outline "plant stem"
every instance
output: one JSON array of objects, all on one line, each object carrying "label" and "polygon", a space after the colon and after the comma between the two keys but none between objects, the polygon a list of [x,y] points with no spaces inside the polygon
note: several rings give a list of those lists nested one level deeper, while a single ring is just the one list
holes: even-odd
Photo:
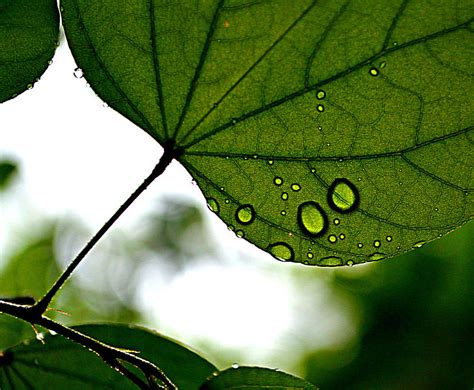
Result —
[{"label": "plant stem", "polygon": [[148,389],[152,388],[128,370],[119,361],[128,362],[141,370],[147,379],[153,377],[158,379],[163,382],[167,389],[178,389],[165,374],[164,372],[151,362],[120,349],[101,342],[76,330],[63,325],[42,315],[38,316],[30,310],[32,306],[11,303],[0,300],[0,312],[10,315],[28,322],[32,324],[38,325],[55,332],[85,347],[99,355],[104,361],[143,389]]},{"label": "plant stem", "polygon": [[61,288],[84,258],[103,236],[113,225],[119,218],[130,206],[147,188],[155,179],[163,173],[166,168],[179,153],[174,147],[173,143],[169,142],[164,145],[164,152],[160,160],[151,173],[143,182],[129,197],[100,229],[83,248],[75,258],[71,262],[66,269],[60,276],[47,293],[37,302],[32,306],[29,309],[33,315],[40,316],[45,312],[54,296]]}]

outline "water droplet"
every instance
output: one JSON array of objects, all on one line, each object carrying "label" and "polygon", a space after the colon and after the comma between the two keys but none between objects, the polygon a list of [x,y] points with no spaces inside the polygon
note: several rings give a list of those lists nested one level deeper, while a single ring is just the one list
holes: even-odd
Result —
[{"label": "water droplet", "polygon": [[320,132],[322,130],[322,126],[319,126],[317,127]]},{"label": "water droplet", "polygon": [[286,216],[286,211],[284,210],[282,210],[280,214],[283,216]]},{"label": "water droplet", "polygon": [[48,63],[48,65],[51,65],[53,62],[53,60],[49,60]]},{"label": "water droplet", "polygon": [[275,177],[274,180],[274,184],[278,186],[281,186],[283,183],[283,179],[280,177]]},{"label": "water droplet", "polygon": [[397,40],[396,42],[395,40],[393,43],[393,46],[397,46],[398,44]]},{"label": "water droplet", "polygon": [[380,68],[382,69],[386,67],[386,62],[384,61],[380,63]]},{"label": "water droplet", "polygon": [[362,248],[363,246],[363,244],[361,243],[359,243],[357,244],[358,248]]},{"label": "water droplet", "polygon": [[302,231],[307,235],[315,237],[323,235],[327,229],[328,225],[328,219],[326,214],[320,205],[320,204],[313,201],[309,201],[301,204],[298,208],[298,212],[297,217],[298,223]]},{"label": "water droplet", "polygon": [[323,90],[318,90],[316,93],[316,95],[317,99],[321,100],[325,98],[326,96],[326,92]]},{"label": "water droplet", "polygon": [[359,203],[359,194],[357,188],[348,180],[344,178],[338,178],[332,183],[328,190],[327,200],[330,207],[336,211],[342,213],[348,213],[356,209]]},{"label": "water droplet", "polygon": [[36,339],[39,341],[43,342],[45,337],[46,336],[42,333],[37,333],[36,335]]},{"label": "water droplet", "polygon": [[286,201],[287,199],[288,201],[289,196],[287,192],[283,192],[281,195],[281,199]]},{"label": "water droplet", "polygon": [[238,369],[239,367],[240,366],[236,363],[233,363],[232,366],[233,369]]},{"label": "water droplet", "polygon": [[391,237],[390,235],[386,237],[386,241],[389,242],[391,242],[393,238],[392,239],[392,235]]},{"label": "water droplet", "polygon": [[294,252],[292,248],[286,243],[282,242],[278,242],[273,244],[272,244],[267,247],[267,251],[271,254],[277,259],[283,261],[293,261],[294,257]]},{"label": "water droplet", "polygon": [[245,234],[243,230],[237,230],[235,233],[237,237],[242,238],[243,238]]},{"label": "water droplet", "polygon": [[324,105],[320,104],[319,103],[316,107],[317,111],[320,112],[324,112],[325,108]]},{"label": "water droplet", "polygon": [[268,164],[271,165],[275,164],[274,163],[274,161],[272,160],[268,160]]},{"label": "water droplet", "polygon": [[371,69],[370,67],[369,73],[370,75],[375,77],[379,75],[379,70],[377,68],[373,67]]},{"label": "water droplet", "polygon": [[33,83],[32,85],[31,83],[27,85],[27,89],[30,90],[33,88]]},{"label": "water droplet", "polygon": [[340,239],[343,240],[346,238],[345,234],[343,233],[342,232],[339,236]]},{"label": "water droplet", "polygon": [[234,231],[235,229],[236,228],[232,225],[228,225],[227,228],[229,231]]},{"label": "water droplet", "polygon": [[256,154],[252,156],[254,160],[255,159],[258,159],[258,154],[257,156]]},{"label": "water droplet", "polygon": [[354,261],[352,260],[348,260],[346,263],[347,266],[352,267],[354,265]]},{"label": "water droplet", "polygon": [[230,200],[229,199],[225,199],[225,204],[229,204],[230,202]]},{"label": "water droplet", "polygon": [[329,257],[325,257],[321,258],[318,262],[318,265],[325,266],[336,266],[344,264],[342,258],[335,256],[327,256]]},{"label": "water droplet", "polygon": [[233,117],[231,121],[232,123],[233,124],[235,125],[237,122],[238,121],[234,118]]},{"label": "water droplet", "polygon": [[361,179],[363,178],[359,177],[357,179],[359,182],[363,180]]},{"label": "water droplet", "polygon": [[381,246],[381,242],[379,240],[375,240],[373,244],[374,247],[379,248]]},{"label": "water droplet", "polygon": [[314,257],[313,253],[309,252],[308,251],[307,256],[310,260],[311,259]]},{"label": "water droplet", "polygon": [[226,189],[224,187],[220,187],[220,191],[222,192]]},{"label": "water droplet", "polygon": [[331,243],[336,243],[337,241],[337,236],[333,234],[328,236],[328,241]]},{"label": "water droplet", "polygon": [[75,78],[79,79],[84,77],[84,74],[81,68],[77,67],[74,71],[73,74]]},{"label": "water droplet", "polygon": [[374,261],[381,260],[385,258],[387,256],[384,253],[376,252],[370,255],[369,256],[369,260]]},{"label": "water droplet", "polygon": [[312,168],[310,171],[311,173],[315,173],[316,171],[316,169]]},{"label": "water droplet", "polygon": [[53,330],[49,330],[49,332],[52,336],[56,336],[58,333]]},{"label": "water droplet", "polygon": [[420,241],[416,243],[412,246],[415,248],[419,248],[423,246],[426,242],[424,241]]},{"label": "water droplet", "polygon": [[299,184],[295,183],[294,182],[291,186],[291,189],[296,192],[300,191],[301,190],[301,186]]},{"label": "water droplet", "polygon": [[340,224],[340,220],[337,218],[333,220],[334,225],[339,225]]},{"label": "water droplet", "polygon": [[218,214],[220,209],[219,206],[218,202],[213,198],[208,198],[207,201],[207,205],[210,210],[217,214]]},{"label": "water droplet", "polygon": [[244,204],[246,205],[241,205],[237,210],[235,216],[236,220],[241,224],[246,225],[250,224],[254,221],[255,217],[255,211],[252,205],[248,204]]}]

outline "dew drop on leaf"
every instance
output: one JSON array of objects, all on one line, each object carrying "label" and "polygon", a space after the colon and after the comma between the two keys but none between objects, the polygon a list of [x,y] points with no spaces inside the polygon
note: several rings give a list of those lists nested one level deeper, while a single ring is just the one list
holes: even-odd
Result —
[{"label": "dew drop on leaf", "polygon": [[332,234],[328,236],[328,241],[331,243],[336,243],[337,241],[337,236],[336,236],[333,234]]},{"label": "dew drop on leaf", "polygon": [[379,70],[377,68],[373,67],[371,69],[370,67],[369,73],[370,75],[375,77],[379,75]]},{"label": "dew drop on leaf", "polygon": [[301,204],[298,208],[297,220],[300,227],[303,232],[308,235],[314,237],[320,236],[325,233],[328,226],[328,219],[326,214],[322,208],[319,203],[313,201],[309,201]]},{"label": "dew drop on leaf", "polygon": [[294,182],[291,186],[291,189],[296,192],[300,191],[301,190],[301,186],[299,184],[295,183]]},{"label": "dew drop on leaf", "polygon": [[281,195],[281,199],[286,201],[286,199],[287,201],[289,196],[287,192],[283,192]]},{"label": "dew drop on leaf", "polygon": [[277,259],[283,261],[292,261],[294,258],[294,252],[292,248],[286,243],[282,242],[278,242],[273,244],[272,244],[267,247],[267,251],[271,254]]},{"label": "dew drop on leaf", "polygon": [[381,260],[385,258],[387,256],[384,253],[376,252],[370,255],[369,256],[369,260],[374,261]]},{"label": "dew drop on leaf", "polygon": [[389,242],[391,242],[393,238],[392,239],[392,235],[391,237],[390,235],[386,237],[386,241]]},{"label": "dew drop on leaf", "polygon": [[324,257],[319,260],[318,264],[324,266],[335,266],[342,265],[343,263],[342,258],[335,256],[327,256],[329,257]]},{"label": "dew drop on leaf", "polygon": [[218,202],[213,198],[208,198],[207,201],[207,205],[210,210],[217,214],[218,214],[220,209],[219,206]]},{"label": "dew drop on leaf", "polygon": [[347,266],[352,267],[354,265],[354,261],[350,260],[349,259],[346,263]]},{"label": "dew drop on leaf", "polygon": [[283,183],[283,179],[280,177],[275,177],[274,180],[274,184],[278,186],[281,186]]},{"label": "dew drop on leaf", "polygon": [[348,213],[356,209],[359,203],[359,194],[357,188],[348,180],[344,178],[340,178],[335,180],[331,185],[328,190],[327,200],[330,207],[336,211],[342,213]]},{"label": "dew drop on leaf", "polygon": [[373,247],[379,248],[381,246],[381,242],[379,240],[375,240],[373,244],[375,246]]},{"label": "dew drop on leaf", "polygon": [[325,98],[326,96],[326,92],[323,90],[318,90],[316,93],[316,95],[317,99],[321,100]]},{"label": "dew drop on leaf", "polygon": [[308,251],[307,256],[310,260],[311,259],[314,257],[313,253],[309,252]]},{"label": "dew drop on leaf", "polygon": [[237,210],[235,216],[236,219],[238,223],[245,225],[251,224],[254,221],[255,217],[255,211],[252,205],[246,204],[245,205],[241,205]]},{"label": "dew drop on leaf", "polygon": [[283,210],[279,213],[283,216],[286,216],[286,210]]},{"label": "dew drop on leaf", "polygon": [[239,231],[238,229],[235,233],[237,237],[242,238],[243,238],[245,234],[244,231],[239,229]]},{"label": "dew drop on leaf", "polygon": [[272,160],[268,160],[268,164],[271,165],[275,164],[274,163],[274,161]]},{"label": "dew drop on leaf", "polygon": [[425,243],[425,241],[420,241],[416,243],[412,246],[415,248],[419,248],[422,247]]},{"label": "dew drop on leaf", "polygon": [[339,235],[339,239],[344,240],[346,236],[344,235],[346,234],[342,233]]},{"label": "dew drop on leaf", "polygon": [[33,88],[33,83],[32,85],[31,83],[27,85],[27,89],[30,90]]},{"label": "dew drop on leaf", "polygon": [[336,218],[336,219],[333,220],[334,225],[339,225],[340,224],[340,220]]},{"label": "dew drop on leaf", "polygon": [[235,229],[236,228],[232,225],[228,225],[227,227],[229,231],[234,231]]},{"label": "dew drop on leaf", "polygon": [[361,243],[359,243],[357,244],[358,248],[362,248],[363,246],[363,244]]},{"label": "dew drop on leaf", "polygon": [[320,112],[324,112],[325,108],[324,105],[320,104],[319,103],[316,107],[317,111]]},{"label": "dew drop on leaf", "polygon": [[224,203],[225,201],[225,204],[229,204],[230,202],[230,200],[229,199],[225,199]]},{"label": "dew drop on leaf", "polygon": [[81,68],[77,67],[74,71],[73,74],[75,78],[80,79],[84,77],[84,74]]}]

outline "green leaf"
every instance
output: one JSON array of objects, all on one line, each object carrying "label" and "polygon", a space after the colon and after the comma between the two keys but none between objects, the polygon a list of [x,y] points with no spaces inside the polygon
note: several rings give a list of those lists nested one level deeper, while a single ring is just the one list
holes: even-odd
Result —
[{"label": "green leaf", "polygon": [[231,368],[220,373],[216,376],[211,377],[200,389],[203,390],[238,389],[242,390],[259,389],[267,389],[282,390],[289,389],[314,390],[318,388],[308,382],[301,379],[279,371],[255,367],[241,367],[239,368]]},{"label": "green leaf", "polygon": [[[136,389],[135,385],[127,379],[116,372],[107,365],[97,356],[83,347],[59,336],[46,335],[44,345],[37,341],[28,342],[7,350],[0,359],[0,389],[5,390],[29,388],[42,389],[82,389],[86,388],[101,389]],[[140,328],[121,325],[85,325],[74,328],[107,344],[139,352],[139,356],[152,362],[162,369],[171,380],[181,389],[195,390],[209,376],[216,370],[214,366],[190,350],[165,337]]]},{"label": "green leaf", "polygon": [[34,84],[44,72],[48,66],[53,56],[57,46],[59,30],[59,14],[56,0],[0,0],[0,103],[13,98],[24,91],[32,88]]},{"label": "green leaf", "polygon": [[3,191],[8,188],[8,187],[17,173],[18,172],[18,168],[16,163],[12,161],[6,160],[1,160],[0,163],[0,191]]},{"label": "green leaf", "polygon": [[234,232],[281,260],[326,266],[349,265],[393,257],[446,234],[470,220],[473,214],[472,183],[473,150],[472,145],[474,79],[473,2],[405,0],[382,2],[377,0],[285,1],[252,2],[236,0],[178,3],[161,0],[142,0],[124,4],[111,0],[62,0],[66,36],[76,60],[94,90],[107,103],[163,144],[171,138],[183,152],[178,158],[198,182],[210,206]]}]

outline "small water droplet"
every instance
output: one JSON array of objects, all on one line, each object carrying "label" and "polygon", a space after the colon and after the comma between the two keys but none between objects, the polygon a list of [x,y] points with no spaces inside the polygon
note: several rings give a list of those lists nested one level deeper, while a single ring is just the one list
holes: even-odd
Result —
[{"label": "small water droplet", "polygon": [[384,259],[386,256],[386,254],[378,252],[372,253],[374,254],[369,255],[369,260],[371,261],[375,261]]},{"label": "small water droplet", "polygon": [[373,67],[371,69],[370,67],[369,73],[370,75],[375,77],[379,75],[379,70],[377,68]]},{"label": "small water droplet", "polygon": [[281,186],[283,183],[283,179],[280,177],[275,177],[274,180],[274,184],[278,186]]},{"label": "small water droplet", "polygon": [[420,242],[416,242],[413,246],[415,248],[419,248],[423,246],[426,242],[424,241],[418,241]]},{"label": "small water droplet", "polygon": [[53,62],[53,60],[49,60],[48,63],[48,65],[51,65]]},{"label": "small water droplet", "polygon": [[316,98],[320,100],[324,99],[326,96],[326,92],[323,90],[318,90],[316,93]]},{"label": "small water droplet", "polygon": [[386,67],[386,62],[384,61],[380,63],[379,67],[382,69]]},{"label": "small water droplet", "polygon": [[224,187],[220,187],[220,191],[222,192],[226,189]]},{"label": "small water droplet", "polygon": [[37,332],[36,337],[37,340],[42,342],[43,341],[45,337],[43,333],[38,333]]},{"label": "small water droplet", "polygon": [[327,229],[328,225],[328,219],[326,214],[322,208],[319,203],[312,201],[307,202],[303,203],[298,207],[297,220],[300,227],[303,232],[308,235],[315,237],[323,235]]},{"label": "small water droplet", "polygon": [[332,234],[328,236],[328,241],[331,243],[336,243],[337,241],[337,236],[333,234]]},{"label": "small water droplet", "polygon": [[309,252],[308,251],[307,256],[310,260],[311,259],[314,257],[313,253]]},{"label": "small water droplet", "polygon": [[267,251],[271,254],[277,259],[283,261],[292,261],[294,258],[294,252],[292,248],[286,243],[282,242],[278,242],[273,244],[272,244],[267,247]]},{"label": "small water droplet", "polygon": [[238,238],[243,238],[245,234],[244,231],[239,229],[239,231],[238,229],[235,233]]},{"label": "small water droplet", "polygon": [[285,215],[287,214],[285,210],[283,210],[279,213],[283,216],[287,216]]},{"label": "small water droplet", "polygon": [[318,265],[325,266],[336,266],[344,264],[342,258],[335,256],[329,256],[321,258],[318,262]]},{"label": "small water droplet", "polygon": [[315,167],[314,169],[313,167],[310,171],[311,173],[315,173],[316,171]]},{"label": "small water droplet", "polygon": [[274,163],[274,161],[272,160],[268,160],[268,164],[271,165],[275,164]]},{"label": "small water droplet", "polygon": [[283,192],[281,195],[281,199],[286,201],[287,199],[288,201],[289,196],[287,192]]},{"label": "small water droplet", "polygon": [[229,199],[225,199],[225,204],[229,204],[230,202],[230,200]]},{"label": "small water droplet", "polygon": [[210,210],[215,213],[218,214],[220,210],[219,205],[216,199],[212,198],[208,198],[207,201],[207,205]]},{"label": "small water droplet", "polygon": [[27,85],[27,89],[30,90],[33,88],[33,83],[32,85],[31,83]]},{"label": "small water droplet", "polygon": [[324,112],[325,108],[324,105],[320,104],[319,103],[316,107],[317,111],[320,112]]},{"label": "small water droplet", "polygon": [[236,228],[232,225],[228,225],[227,228],[229,231],[234,231],[235,229]]},{"label": "small water droplet", "polygon": [[357,244],[358,248],[362,248],[363,246],[363,244],[361,243],[359,243]]},{"label": "small water droplet", "polygon": [[397,40],[396,42],[395,40],[393,43],[393,46],[397,46],[398,44]]},{"label": "small water droplet", "polygon": [[346,238],[345,234],[343,233],[342,232],[339,236],[340,239],[343,240]]},{"label": "small water droplet", "polygon": [[381,242],[379,240],[375,240],[373,244],[374,247],[379,248],[381,246]]},{"label": "small water droplet", "polygon": [[244,204],[239,207],[236,212],[235,217],[238,223],[245,225],[251,224],[254,220],[255,218],[255,211],[252,205],[248,204]]},{"label": "small water droplet", "polygon": [[84,74],[81,68],[77,67],[74,71],[73,74],[75,78],[80,79],[84,77]]},{"label": "small water droplet", "polygon": [[339,225],[340,224],[340,220],[337,218],[336,217],[333,221],[334,225]]},{"label": "small water droplet", "polygon": [[352,260],[348,260],[346,263],[347,266],[352,267],[354,265],[354,261]]},{"label": "small water droplet", "polygon": [[320,132],[322,130],[322,126],[318,126],[317,128]]},{"label": "small water droplet", "polygon": [[238,369],[239,367],[240,366],[236,363],[233,363],[232,366],[233,369]]},{"label": "small water droplet", "polygon": [[232,123],[233,124],[235,125],[237,122],[238,121],[234,118],[233,117],[231,121]]},{"label": "small water droplet", "polygon": [[348,213],[356,209],[359,203],[359,193],[357,189],[348,179],[342,178],[338,178],[332,183],[328,190],[327,199],[329,206],[336,211],[342,213]]},{"label": "small water droplet", "polygon": [[254,159],[258,159],[258,154],[257,156],[256,154],[251,157]]},{"label": "small water droplet", "polygon": [[393,238],[392,239],[392,235],[391,237],[390,235],[386,237],[386,241],[389,242],[391,242]]},{"label": "small water droplet", "polygon": [[58,333],[53,330],[49,330],[49,332],[52,336],[56,336]]},{"label": "small water droplet", "polygon": [[301,186],[299,184],[295,183],[294,182],[291,186],[291,189],[296,192],[300,191],[301,190]]}]

